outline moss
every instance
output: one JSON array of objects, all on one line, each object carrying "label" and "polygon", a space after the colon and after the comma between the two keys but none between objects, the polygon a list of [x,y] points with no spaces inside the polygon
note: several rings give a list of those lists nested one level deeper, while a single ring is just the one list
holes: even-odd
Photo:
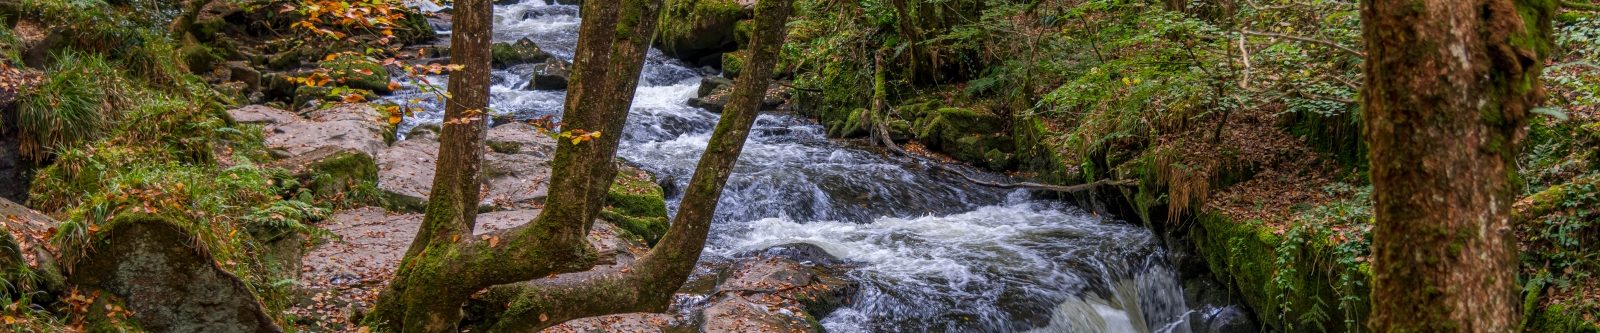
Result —
[{"label": "moss", "polygon": [[1584,319],[1585,314],[1569,309],[1565,304],[1552,304],[1537,313],[1528,314],[1530,317],[1526,330],[1528,332],[1563,333],[1574,333],[1583,332],[1587,333],[1600,332],[1600,327]]},{"label": "moss", "polygon": [[744,51],[725,53],[722,58],[722,65],[723,75],[729,78],[737,78],[743,70],[745,53]]},{"label": "moss", "polygon": [[656,32],[655,45],[670,54],[695,56],[708,51],[715,51],[735,42],[735,32],[737,23],[746,17],[743,7],[737,0],[670,0],[664,5]]},{"label": "moss", "polygon": [[387,93],[391,91],[388,71],[380,62],[368,57],[347,55],[337,57],[321,64],[321,68],[327,70],[330,77],[335,82],[347,87],[372,91],[379,93]]},{"label": "moss", "polygon": [[[1347,315],[1354,315],[1357,323],[1363,321],[1369,309],[1368,293],[1363,286],[1351,293],[1341,293],[1333,281],[1339,281],[1334,269],[1346,269],[1329,260],[1309,259],[1323,257],[1332,252],[1330,245],[1315,241],[1298,244],[1300,260],[1294,260],[1288,268],[1278,261],[1280,248],[1287,240],[1261,224],[1234,221],[1217,214],[1204,214],[1198,217],[1200,225],[1190,231],[1198,252],[1205,259],[1212,273],[1239,295],[1243,296],[1244,303],[1254,309],[1265,324],[1279,331],[1295,331],[1311,324],[1302,322],[1309,312],[1320,312],[1329,319],[1318,323],[1327,328],[1338,328]],[[1340,311],[1337,307],[1341,297],[1357,296],[1356,308]],[[1371,279],[1363,276],[1362,281]]]},{"label": "moss", "polygon": [[514,43],[496,43],[491,46],[491,61],[494,66],[499,67],[542,62],[549,58],[549,54],[540,49],[541,48],[529,39],[522,39]]},{"label": "moss", "polygon": [[215,69],[216,65],[224,60],[218,53],[210,47],[198,44],[194,44],[181,48],[179,51],[184,62],[192,73],[207,73]]},{"label": "moss", "polygon": [[[357,151],[345,150],[315,162],[307,167],[314,176],[308,183],[307,187],[319,197],[329,199],[349,199],[362,188],[375,186],[378,178],[378,168],[376,162],[371,156]],[[336,200],[346,205],[354,204],[353,200]]]},{"label": "moss", "polygon": [[601,217],[615,224],[633,236],[643,240],[652,245],[666,232],[668,226],[667,211],[663,190],[655,182],[653,177],[642,170],[631,168],[624,168],[619,173],[607,195],[607,206],[601,211]]}]

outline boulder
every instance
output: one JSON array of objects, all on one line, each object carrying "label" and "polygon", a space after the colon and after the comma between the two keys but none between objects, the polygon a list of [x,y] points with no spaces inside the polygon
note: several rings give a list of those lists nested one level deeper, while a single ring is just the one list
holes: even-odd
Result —
[{"label": "boulder", "polygon": [[860,289],[858,283],[847,279],[843,275],[848,265],[814,245],[804,244],[789,244],[743,255],[731,265],[724,279],[716,286],[709,304],[702,312],[704,320],[700,329],[704,332],[813,332],[822,330],[815,323],[835,310]]},{"label": "boulder", "polygon": [[273,162],[271,166],[285,169],[295,176],[302,185],[316,195],[325,198],[347,198],[364,184],[376,184],[378,177],[378,168],[373,156],[358,150],[344,147],[325,146],[304,154]]},{"label": "boulder", "polygon": [[[701,108],[714,113],[721,113],[729,102],[733,88],[733,80],[720,77],[709,77],[702,80],[696,97],[686,101],[689,106]],[[761,111],[776,111],[787,102],[789,92],[787,88],[772,82],[764,94],[762,102],[759,107]]]},{"label": "boulder", "polygon": [[735,82],[731,79],[719,76],[707,76],[702,79],[697,91],[697,97],[707,97],[718,91],[728,90],[732,88]]},{"label": "boulder", "polygon": [[765,300],[738,295],[730,295],[719,298],[711,303],[703,312],[704,322],[701,327],[701,332],[710,333],[765,332],[781,333],[786,332],[819,332],[821,327],[812,327],[810,323],[816,321],[793,307],[774,307],[769,304],[763,304]]},{"label": "boulder", "polygon": [[[554,140],[540,133],[533,126],[521,123],[512,123],[492,128],[486,140],[492,149],[486,154],[482,171],[488,191],[482,199],[486,206],[495,210],[534,208],[542,203],[544,197],[548,195],[549,163],[553,158],[555,144]],[[424,207],[432,186],[439,146],[438,139],[430,135],[413,135],[378,154],[379,176],[378,186],[398,209],[418,212]]]},{"label": "boulder", "polygon": [[217,266],[208,251],[194,245],[198,243],[191,235],[170,221],[158,217],[126,216],[114,220],[100,232],[92,235],[87,252],[70,264],[71,271],[85,273],[70,275],[69,282],[100,289],[122,298],[141,328],[154,332],[281,332],[249,288],[235,276]]},{"label": "boulder", "polygon": [[610,221],[631,235],[653,246],[667,231],[669,224],[663,190],[652,175],[639,168],[623,164],[619,169],[615,181],[608,191],[606,205],[601,212],[601,218]]},{"label": "boulder", "polygon": [[749,18],[751,13],[747,11],[743,0],[672,0],[666,4],[662,13],[663,20],[658,28],[654,45],[668,55],[690,62],[696,61],[708,55],[732,51],[737,48],[736,29],[739,21]]},{"label": "boulder", "polygon": [[552,57],[550,54],[544,51],[534,42],[531,39],[523,38],[513,43],[496,43],[491,46],[492,64],[494,68],[502,68],[522,64],[537,63],[544,62]]},{"label": "boulder", "polygon": [[335,83],[352,88],[367,90],[380,94],[385,94],[393,92],[389,85],[390,76],[387,68],[376,60],[369,57],[359,56],[340,56],[328,61],[322,62],[320,67],[325,70]]},{"label": "boulder", "polygon": [[264,129],[267,135],[266,145],[275,156],[286,158],[305,154],[323,147],[338,147],[354,149],[370,156],[376,156],[387,147],[385,137],[391,129],[380,113],[370,105],[360,104],[344,104],[311,112],[312,119],[271,124]]},{"label": "boulder", "polygon": [[543,63],[536,65],[533,69],[532,79],[528,85],[528,90],[563,90],[567,88],[569,79],[571,73],[570,64],[563,60],[553,57],[548,59]]},{"label": "boulder", "polygon": [[[53,244],[50,239],[59,222],[24,206],[0,197],[0,280],[13,282],[9,289],[59,291],[65,289],[65,282],[59,267],[56,263]],[[46,293],[33,301],[43,303],[49,302],[50,293]],[[25,279],[21,274],[28,275]]]}]

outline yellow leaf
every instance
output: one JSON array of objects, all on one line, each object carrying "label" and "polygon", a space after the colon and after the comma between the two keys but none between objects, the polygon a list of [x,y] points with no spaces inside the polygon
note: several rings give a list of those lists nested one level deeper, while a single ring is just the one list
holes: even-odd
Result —
[{"label": "yellow leaf", "polygon": [[397,114],[395,114],[390,116],[388,120],[391,125],[395,125],[400,123],[403,120],[401,116]]}]

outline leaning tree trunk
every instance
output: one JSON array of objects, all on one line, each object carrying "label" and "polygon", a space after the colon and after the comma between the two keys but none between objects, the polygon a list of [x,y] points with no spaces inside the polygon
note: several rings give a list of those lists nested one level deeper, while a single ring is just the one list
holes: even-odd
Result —
[{"label": "leaning tree trunk", "polygon": [[1517,185],[1512,181],[1518,148],[1530,109],[1541,99],[1539,78],[1544,54],[1548,53],[1554,0],[1372,0],[1362,2],[1362,23],[1368,51],[1363,102],[1367,139],[1371,149],[1371,171],[1376,214],[1373,244],[1374,274],[1372,330],[1380,332],[1511,332],[1517,323],[1515,260],[1516,256],[1510,213]]},{"label": "leaning tree trunk", "polygon": [[498,318],[491,332],[532,332],[573,319],[627,312],[660,312],[666,310],[675,292],[685,282],[698,260],[707,238],[711,222],[723,189],[740,154],[759,111],[786,35],[785,24],[791,11],[791,0],[761,0],[756,6],[755,22],[756,32],[752,37],[750,60],[745,73],[738,78],[728,104],[687,188],[676,216],[668,231],[651,251],[624,270],[612,272],[590,272],[580,279],[543,280],[493,287],[483,295],[484,300],[503,311],[489,316]]}]

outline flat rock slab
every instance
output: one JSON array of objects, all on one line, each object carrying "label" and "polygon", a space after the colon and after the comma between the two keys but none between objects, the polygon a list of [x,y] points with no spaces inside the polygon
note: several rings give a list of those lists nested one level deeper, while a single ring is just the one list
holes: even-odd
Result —
[{"label": "flat rock slab", "polygon": [[[548,193],[548,182],[550,175],[550,163],[554,156],[555,141],[531,125],[519,123],[511,123],[491,128],[486,139],[490,151],[486,153],[483,167],[481,171],[487,190],[482,200],[483,205],[499,210],[539,209]],[[399,207],[418,212],[424,207],[431,190],[438,158],[439,142],[432,135],[419,135],[397,143],[377,155],[380,172],[378,185]]]},{"label": "flat rock slab", "polygon": [[326,147],[355,149],[374,157],[387,146],[385,139],[387,126],[381,114],[368,104],[341,104],[329,108],[314,110],[306,117],[287,111],[260,105],[247,106],[227,111],[229,116],[239,123],[263,125],[266,133],[268,149],[280,157],[293,157]]}]

